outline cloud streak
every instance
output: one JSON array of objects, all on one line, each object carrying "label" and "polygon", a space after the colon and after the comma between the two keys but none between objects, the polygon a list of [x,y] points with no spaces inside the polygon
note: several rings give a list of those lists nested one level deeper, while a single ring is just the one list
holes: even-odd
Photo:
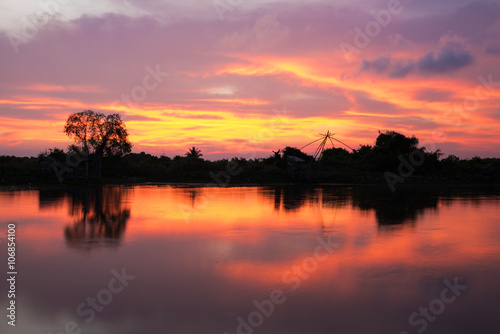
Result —
[{"label": "cloud streak", "polygon": [[[437,122],[423,121],[447,112],[474,92],[479,75],[492,75],[498,82],[498,17],[500,5],[488,2],[435,0],[404,3],[405,9],[359,55],[352,63],[347,63],[338,47],[340,42],[352,40],[351,28],[373,20],[369,10],[382,10],[387,2],[362,0],[333,3],[329,1],[260,1],[239,5],[221,22],[210,3],[162,1],[130,1],[123,7],[114,1],[103,1],[93,9],[76,0],[61,8],[62,17],[55,18],[38,30],[35,36],[21,46],[18,54],[14,53],[8,39],[13,23],[5,21],[0,26],[0,121],[0,133],[15,133],[16,150],[0,142],[0,154],[36,155],[41,149],[58,145],[63,148],[71,142],[60,132],[68,114],[86,109],[122,113],[129,129],[134,146],[155,154],[184,152],[188,146],[197,145],[189,131],[196,131],[204,139],[205,157],[238,154],[238,140],[249,140],[263,129],[273,131],[273,139],[259,154],[271,154],[266,147],[303,146],[317,132],[332,130],[351,146],[371,143],[381,129],[410,131],[423,139],[430,139]],[[450,130],[448,147],[465,152],[484,150],[490,140],[482,135],[494,133],[483,125],[500,125],[496,114],[499,107],[498,92],[488,91],[488,97],[480,101],[480,107],[465,121],[474,131],[457,134],[451,131],[452,125],[443,123],[444,131]],[[170,74],[158,87],[147,92],[147,97],[132,106],[121,104],[113,106],[113,102],[142,84],[146,67],[157,65]],[[270,122],[276,116],[273,110],[282,110],[287,110],[281,117],[288,121],[287,130],[274,131]],[[23,17],[31,12],[12,5],[12,17]],[[460,155],[461,151],[445,152]]]}]

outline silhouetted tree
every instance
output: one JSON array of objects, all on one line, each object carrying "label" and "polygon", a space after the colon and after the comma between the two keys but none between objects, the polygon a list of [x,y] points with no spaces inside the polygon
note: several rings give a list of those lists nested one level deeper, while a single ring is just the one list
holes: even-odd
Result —
[{"label": "silhouetted tree", "polygon": [[380,133],[376,140],[376,144],[375,148],[386,152],[390,152],[396,155],[403,154],[408,154],[418,148],[419,140],[415,136],[409,137],[397,132],[393,131],[388,131],[384,133]]},{"label": "silhouetted tree", "polygon": [[401,161],[397,158],[400,156],[407,160],[409,154],[414,151],[419,149],[418,146],[419,141],[415,136],[409,137],[395,131],[387,131],[382,134],[379,130],[379,134],[376,140],[376,144],[373,149],[374,153],[377,158],[377,168],[382,171],[385,170],[396,170]]},{"label": "silhouetted tree", "polygon": [[334,148],[329,148],[324,150],[321,156],[320,162],[324,163],[329,164],[346,164],[350,162],[351,160],[351,153],[345,149],[344,148],[332,147]]},{"label": "silhouetted tree", "polygon": [[67,119],[64,131],[68,136],[76,141],[77,145],[73,145],[72,149],[83,153],[86,165],[86,176],[88,179],[88,156],[91,155],[95,158],[97,178],[101,176],[101,160],[103,156],[121,156],[131,152],[131,144],[128,139],[128,134],[119,114],[114,114],[106,115],[89,110],[72,114]]},{"label": "silhouetted tree", "polygon": [[188,158],[195,159],[200,159],[203,154],[201,154],[201,150],[193,146],[193,147],[189,149],[189,151],[185,153],[186,157]]},{"label": "silhouetted tree", "polygon": [[283,149],[282,148],[283,156],[285,159],[286,160],[288,156],[294,156],[304,160],[304,161],[309,162],[314,160],[314,158],[310,155],[307,154],[303,152],[299,149],[294,147],[290,147],[288,146]]},{"label": "silhouetted tree", "polygon": [[41,158],[50,157],[59,161],[65,161],[66,157],[66,153],[61,149],[57,148],[46,149],[40,153],[39,153],[38,157]]}]

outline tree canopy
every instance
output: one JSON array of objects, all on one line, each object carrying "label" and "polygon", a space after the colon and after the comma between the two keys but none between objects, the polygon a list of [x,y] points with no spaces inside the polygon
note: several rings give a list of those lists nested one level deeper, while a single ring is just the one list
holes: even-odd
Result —
[{"label": "tree canopy", "polygon": [[389,152],[396,154],[407,154],[417,149],[418,149],[419,140],[415,136],[409,137],[397,132],[393,131],[388,131],[384,133],[380,133],[376,140],[376,144],[375,148],[382,151]]},{"label": "tree canopy", "polygon": [[188,150],[189,151],[185,153],[185,156],[188,158],[194,159],[198,159],[202,157],[204,155],[200,152],[202,151],[193,146],[193,147]]},{"label": "tree canopy", "polygon": [[131,152],[131,144],[128,139],[128,133],[120,115],[116,114],[105,115],[91,110],[86,110],[82,112],[71,114],[67,119],[64,131],[70,138],[74,138],[78,148],[82,153],[89,154],[95,154],[98,156],[122,156]]}]

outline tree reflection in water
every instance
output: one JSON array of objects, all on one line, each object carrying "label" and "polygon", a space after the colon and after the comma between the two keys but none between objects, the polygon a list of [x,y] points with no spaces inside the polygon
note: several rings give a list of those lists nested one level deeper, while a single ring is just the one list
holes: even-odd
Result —
[{"label": "tree reflection in water", "polygon": [[92,188],[82,187],[67,189],[50,189],[40,190],[39,195],[39,202],[40,208],[58,207],[67,202],[69,207],[69,216],[73,218],[73,222],[68,224],[64,230],[65,239],[68,246],[80,250],[88,251],[97,247],[117,247],[120,243],[124,235],[127,222],[130,217],[130,210],[127,205],[128,196],[130,188],[115,186],[97,186]]},{"label": "tree reflection in water", "polygon": [[125,207],[127,195],[129,189],[120,187],[97,187],[92,189],[86,188],[79,191],[74,191],[71,197],[70,215],[75,218],[73,224],[65,227],[65,236],[68,246],[83,250],[89,250],[94,247],[115,247],[119,245],[125,231],[127,221],[130,217],[130,209]]},{"label": "tree reflection in water", "polygon": [[339,208],[345,206],[350,206],[364,210],[374,212],[379,227],[385,228],[414,224],[417,220],[418,216],[429,210],[437,210],[439,202],[446,205],[448,198],[460,198],[467,201],[477,201],[477,191],[486,192],[492,195],[498,195],[497,189],[471,188],[466,190],[462,188],[422,186],[401,187],[394,193],[390,191],[388,187],[372,186],[318,186],[286,185],[288,186],[266,187],[262,195],[273,200],[274,204],[274,210],[295,211],[306,205],[317,205],[324,208]]}]

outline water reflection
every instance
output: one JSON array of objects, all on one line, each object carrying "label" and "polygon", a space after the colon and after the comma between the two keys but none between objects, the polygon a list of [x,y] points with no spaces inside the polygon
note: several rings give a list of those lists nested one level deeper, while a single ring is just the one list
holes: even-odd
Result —
[{"label": "water reflection", "polygon": [[[74,320],[84,333],[105,334],[174,333],[238,333],[238,317],[246,318],[256,310],[255,301],[267,300],[274,288],[286,292],[286,302],[275,307],[275,312],[253,333],[383,333],[418,332],[408,321],[410,315],[441,296],[445,279],[452,280],[457,277],[470,287],[430,325],[425,334],[457,333],[497,333],[496,308],[500,291],[496,283],[500,275],[500,226],[498,218],[500,199],[498,189],[402,187],[393,195],[386,187],[308,186],[248,187],[180,187],[143,185],[130,188],[110,187],[16,192],[14,196],[0,191],[0,222],[15,221],[19,227],[19,262],[23,264],[23,274],[19,276],[23,294],[19,332],[62,333],[68,321]],[[75,310],[88,297],[95,297],[108,286],[112,268],[138,277],[88,324]],[[318,246],[329,240],[340,245],[329,256],[325,250],[318,253],[324,258],[315,265],[311,260]],[[0,332],[7,332],[5,321],[0,327]],[[68,247],[92,252],[68,251]],[[291,289],[300,278],[300,288]]]},{"label": "water reflection", "polygon": [[313,204],[326,208],[338,208],[349,206],[366,211],[374,211],[377,222],[381,227],[408,224],[414,224],[419,216],[425,212],[437,210],[439,202],[445,204],[454,200],[459,199],[477,204],[486,196],[495,197],[500,194],[498,189],[494,187],[488,188],[438,187],[400,187],[397,192],[392,192],[386,187],[374,186],[352,187],[327,187],[290,185],[267,188],[262,192],[262,196],[274,199],[274,211],[282,211],[291,212],[300,210],[304,206]]},{"label": "water reflection", "polygon": [[200,195],[200,191],[199,188],[187,188],[186,191],[186,196],[189,198],[191,207],[194,208],[197,200]]},{"label": "water reflection", "polygon": [[98,186],[90,188],[86,187],[80,188],[40,190],[39,195],[39,206],[41,210],[56,207],[61,207],[66,202],[69,208],[69,216],[74,220],[64,228],[65,239],[68,246],[80,250],[89,250],[96,247],[115,247],[119,245],[124,235],[127,223],[130,217],[130,210],[127,199],[130,189],[122,187],[106,186]]},{"label": "water reflection", "polygon": [[437,210],[439,193],[430,188],[403,188],[396,192],[390,192],[389,190],[379,189],[372,187],[357,188],[352,194],[353,206],[367,211],[374,210],[377,222],[379,226],[413,224],[417,221],[417,217],[428,210]]},{"label": "water reflection", "polygon": [[274,198],[274,207],[276,211],[282,209],[286,211],[294,211],[299,209],[303,206],[308,203],[315,202],[318,198],[318,191],[315,187],[309,186],[294,186],[291,185],[287,186],[279,186],[275,187],[273,192]]}]

